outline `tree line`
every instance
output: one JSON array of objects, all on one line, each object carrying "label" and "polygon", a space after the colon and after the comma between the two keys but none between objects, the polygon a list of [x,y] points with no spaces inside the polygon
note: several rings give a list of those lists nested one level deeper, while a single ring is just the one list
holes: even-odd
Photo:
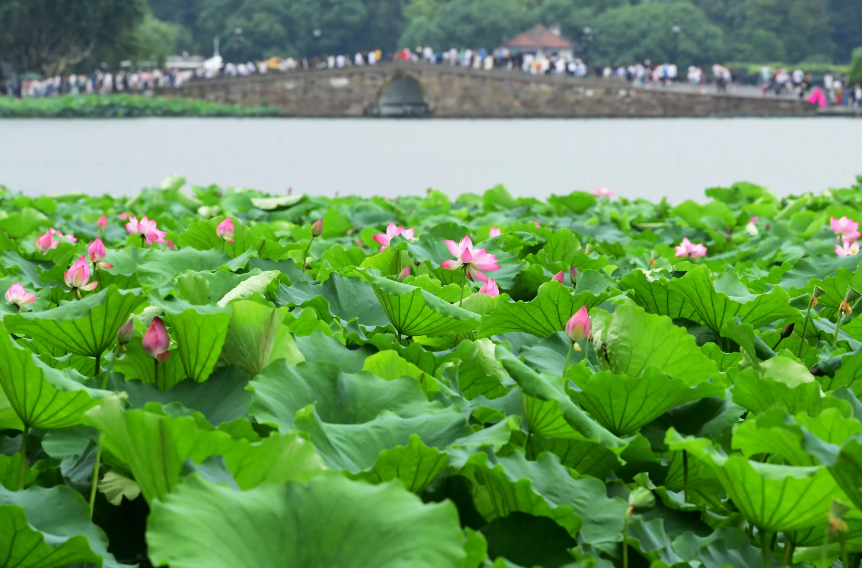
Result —
[{"label": "tree line", "polygon": [[403,47],[431,46],[436,49],[493,48],[535,24],[559,25],[564,35],[583,43],[587,26],[590,30],[589,49],[591,63],[623,63],[646,59],[665,61],[674,58],[682,65],[721,62],[847,63],[854,48],[862,46],[862,1],[856,0],[0,0],[0,59],[16,69],[49,73],[106,63],[112,67],[122,60],[155,59],[184,51],[210,56],[215,38],[219,37],[223,57],[232,60],[260,59],[275,56],[307,56],[381,49],[387,53]]}]

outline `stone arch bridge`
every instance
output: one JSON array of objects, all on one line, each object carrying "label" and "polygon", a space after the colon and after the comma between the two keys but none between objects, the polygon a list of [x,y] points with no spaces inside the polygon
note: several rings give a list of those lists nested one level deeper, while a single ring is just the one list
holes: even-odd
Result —
[{"label": "stone arch bridge", "polygon": [[376,65],[312,71],[274,72],[264,75],[190,80],[172,94],[176,96],[252,106],[265,104],[283,109],[290,117],[426,116],[453,118],[580,117],[697,117],[720,116],[789,116],[815,114],[815,106],[795,99],[724,94],[703,94],[674,89],[649,89],[635,88],[620,79],[580,78],[552,75],[534,75],[517,71],[475,69],[423,63],[384,63]]}]

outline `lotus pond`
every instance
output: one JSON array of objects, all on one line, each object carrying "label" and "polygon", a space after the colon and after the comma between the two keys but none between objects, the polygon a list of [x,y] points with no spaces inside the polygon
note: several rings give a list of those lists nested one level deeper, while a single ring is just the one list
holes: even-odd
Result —
[{"label": "lotus pond", "polygon": [[387,568],[860,566],[862,545],[862,310],[858,220],[862,218],[862,185],[782,199],[750,183],[706,190],[705,198],[676,205],[614,198],[609,191],[575,192],[542,200],[514,197],[502,186],[452,199],[435,190],[423,198],[373,199],[265,195],[257,191],[185,186],[175,177],[130,199],[73,195],[36,197],[0,192],[0,416],[0,567],[167,566],[174,568]]}]

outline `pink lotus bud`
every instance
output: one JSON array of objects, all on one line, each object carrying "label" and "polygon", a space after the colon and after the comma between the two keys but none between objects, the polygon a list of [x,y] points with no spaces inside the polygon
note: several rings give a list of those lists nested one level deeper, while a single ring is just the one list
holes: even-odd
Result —
[{"label": "pink lotus bud", "polygon": [[570,275],[570,281],[572,286],[576,286],[576,280],[579,272],[578,271],[574,266],[572,266],[569,271]]},{"label": "pink lotus bud", "polygon": [[363,244],[361,239],[357,237],[356,244],[359,248],[363,248],[364,245]]},{"label": "pink lotus bud", "polygon": [[406,278],[410,276],[410,267],[408,266],[401,270],[397,277],[398,282],[403,282]]},{"label": "pink lotus bud", "polygon": [[562,285],[566,284],[565,283],[564,278],[564,271],[560,271],[551,279],[558,282]]},{"label": "pink lotus bud", "polygon": [[120,220],[127,220],[129,216],[128,217],[128,213],[122,212],[124,213],[120,213],[118,216]]},{"label": "pink lotus bud", "polygon": [[88,255],[91,262],[100,262],[105,259],[107,252],[105,246],[100,238],[96,238],[88,247]]},{"label": "pink lotus bud", "polygon": [[490,230],[489,238],[493,238],[501,235],[501,231],[500,229],[496,227],[492,227]]},{"label": "pink lotus bud", "polygon": [[86,257],[82,256],[72,265],[69,271],[64,272],[64,279],[67,286],[72,289],[90,291],[94,289],[99,285],[97,281],[89,283],[91,273]]},{"label": "pink lotus bud", "polygon": [[323,229],[323,224],[322,219],[319,219],[313,223],[311,227],[311,233],[312,237],[318,237],[322,235]]},{"label": "pink lotus bud", "polygon": [[233,236],[234,238],[234,225],[232,219],[228,217],[220,223],[217,227],[216,231],[216,235],[220,238],[224,239],[227,243],[234,243]]},{"label": "pink lotus bud", "polygon": [[107,228],[108,224],[108,220],[106,216],[107,215],[101,215],[97,221],[97,224],[100,230],[104,231]]},{"label": "pink lotus bud", "polygon": [[49,250],[56,249],[59,244],[59,241],[53,241],[53,232],[50,230],[45,233],[36,239],[35,244],[36,249],[41,253],[44,254]]},{"label": "pink lotus bud", "polygon": [[576,342],[586,337],[590,334],[591,324],[586,306],[582,306],[575,315],[572,316],[565,326],[565,332],[572,342]]},{"label": "pink lotus bud", "polygon": [[540,228],[541,225],[540,224],[538,219],[537,219],[534,221],[536,229],[537,228]]},{"label": "pink lotus bud", "polygon": [[491,297],[499,296],[500,292],[498,286],[494,280],[489,277],[487,282],[480,288],[479,292],[484,293]]},{"label": "pink lotus bud", "polygon": [[292,187],[288,187],[287,191],[287,195],[290,196],[292,193]]},{"label": "pink lotus bud", "polygon": [[35,294],[27,293],[22,284],[18,283],[14,283],[5,293],[5,299],[9,304],[18,306],[20,308],[33,303],[37,300]]},{"label": "pink lotus bud", "polygon": [[130,319],[119,329],[117,335],[119,344],[124,345],[128,344],[131,340],[133,336],[134,330],[134,325],[133,320]]},{"label": "pink lotus bud", "polygon": [[175,247],[172,241],[173,240],[169,240],[165,243],[166,245],[166,247],[172,250],[175,250]]},{"label": "pink lotus bud", "polygon": [[147,355],[163,363],[169,356],[170,339],[163,321],[159,317],[155,317],[145,333],[142,340],[142,346]]}]

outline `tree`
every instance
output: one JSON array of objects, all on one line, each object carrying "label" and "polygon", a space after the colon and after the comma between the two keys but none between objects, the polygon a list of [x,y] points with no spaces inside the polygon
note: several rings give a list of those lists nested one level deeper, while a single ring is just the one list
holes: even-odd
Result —
[{"label": "tree", "polygon": [[829,15],[830,36],[835,45],[835,60],[844,63],[849,62],[853,51],[857,47],[862,46],[862,2],[843,0],[830,0],[828,9]]},{"label": "tree", "polygon": [[54,75],[85,59],[96,48],[106,49],[118,43],[144,20],[146,9],[146,0],[0,0],[0,56],[18,71],[37,71],[47,75]]},{"label": "tree", "polygon": [[746,29],[735,35],[730,50],[730,60],[738,62],[756,63],[775,62],[783,62],[787,60],[786,50],[782,41],[777,35],[772,32],[761,29],[754,30]]},{"label": "tree", "polygon": [[831,59],[834,48],[830,36],[829,17],[827,9],[827,0],[751,0],[746,25],[750,30],[761,29],[773,32],[783,41],[790,62],[798,62],[815,55],[824,55]]},{"label": "tree", "polygon": [[685,67],[691,64],[710,64],[722,60],[725,55],[724,35],[719,27],[711,23],[703,12],[688,1],[673,0],[666,2],[651,2],[609,10],[597,17],[593,25],[593,49],[597,60],[609,63],[616,61],[626,63],[648,59],[655,61],[669,61],[673,58],[676,47],[672,28],[676,23],[681,27],[677,63]]},{"label": "tree", "polygon": [[436,49],[463,48],[480,48],[493,49],[497,47],[507,38],[523,31],[528,27],[536,23],[525,3],[520,0],[456,0],[458,1],[432,3],[430,11],[415,16],[408,24],[399,41],[399,46],[410,47],[429,45]]}]

